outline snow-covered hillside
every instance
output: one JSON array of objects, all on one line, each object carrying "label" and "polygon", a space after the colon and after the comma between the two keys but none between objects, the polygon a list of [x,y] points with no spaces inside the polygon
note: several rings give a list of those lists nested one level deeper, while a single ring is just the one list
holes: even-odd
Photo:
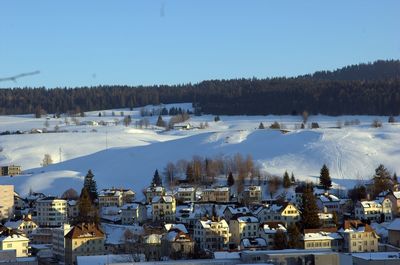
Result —
[{"label": "snow-covered hillside", "polygon": [[[148,118],[151,125],[146,129],[135,128],[135,121],[140,120],[139,109],[132,110],[114,110],[115,116],[111,116],[112,110],[106,111],[100,118],[97,112],[91,112],[79,121],[113,121],[117,118],[122,119],[119,113],[123,111],[125,115],[132,115],[133,122],[128,128],[121,124],[116,126],[66,125],[64,118],[51,118],[47,120],[50,129],[57,125],[61,129],[69,132],[59,133],[27,134],[0,136],[0,164],[17,164],[23,167],[24,175],[13,177],[0,177],[0,184],[8,183],[15,184],[18,192],[25,195],[30,189],[56,195],[60,194],[70,187],[81,190],[83,176],[89,168],[93,170],[99,189],[112,186],[133,188],[140,197],[143,188],[149,184],[155,169],[162,171],[168,161],[175,162],[180,159],[190,159],[193,155],[208,156],[218,155],[251,154],[262,166],[269,173],[282,175],[285,170],[292,171],[300,178],[316,178],[323,163],[328,165],[335,183],[346,186],[350,186],[360,179],[368,179],[373,173],[378,164],[382,163],[391,170],[400,172],[400,124],[386,124],[387,117],[354,116],[342,117],[311,116],[309,122],[318,122],[321,128],[296,130],[301,121],[299,116],[221,116],[221,121],[214,123],[214,117],[209,115],[192,118],[187,122],[195,126],[207,122],[210,126],[205,129],[179,130],[164,131],[154,126],[157,117]],[[29,115],[22,116],[0,116],[0,131],[30,130],[34,128],[43,128],[46,118],[36,119]],[[266,129],[262,130],[256,129],[261,121],[268,127],[274,120],[283,124],[290,132],[284,134],[279,131]],[[334,128],[338,122],[342,122],[359,119],[362,124],[344,127],[340,129]],[[46,152],[51,155],[55,163],[46,167],[39,166]],[[371,128],[370,123],[375,119],[380,119],[384,123],[382,128]],[[180,104],[183,109],[190,109],[190,104]],[[164,120],[168,121],[169,117],[165,116]]]}]

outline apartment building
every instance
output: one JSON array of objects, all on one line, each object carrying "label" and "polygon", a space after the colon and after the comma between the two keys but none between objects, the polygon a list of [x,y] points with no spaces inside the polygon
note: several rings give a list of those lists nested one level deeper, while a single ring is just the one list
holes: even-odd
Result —
[{"label": "apartment building", "polygon": [[165,188],[161,186],[151,186],[147,188],[145,192],[146,202],[148,204],[152,203],[153,198],[155,197],[159,197],[165,195]]},{"label": "apartment building", "polygon": [[179,187],[176,193],[176,196],[177,200],[178,200],[185,203],[191,202],[195,202],[196,200],[196,189],[193,187]]},{"label": "apartment building", "polygon": [[135,223],[137,223],[141,224],[145,222],[147,218],[147,211],[146,206],[140,203],[129,203],[131,204],[126,204],[121,207],[121,223],[124,225],[131,225]]},{"label": "apartment building", "polygon": [[387,198],[381,198],[381,200],[370,201],[364,200],[366,201],[357,202],[355,206],[355,218],[362,220],[367,220],[379,222],[388,222],[392,220],[392,202]]},{"label": "apartment building", "polygon": [[104,189],[99,192],[98,199],[99,203],[99,207],[120,207],[124,204],[127,203],[131,203],[133,202],[135,198],[135,194],[132,190],[126,189],[120,189],[113,188],[109,189]]},{"label": "apartment building", "polygon": [[230,188],[228,187],[217,187],[213,188],[210,188],[202,190],[201,201],[204,202],[212,202],[223,203],[230,202]]},{"label": "apartment building", "polygon": [[68,208],[67,201],[63,199],[58,198],[49,196],[36,201],[36,211],[37,215],[35,219],[39,226],[48,227],[57,227],[61,226],[68,221]]},{"label": "apartment building", "polygon": [[12,185],[0,185],[0,221],[6,219],[7,219],[13,216],[14,208],[14,186]]},{"label": "apartment building", "polygon": [[241,216],[234,218],[232,218],[229,222],[229,230],[231,235],[230,240],[230,242],[234,243],[237,245],[239,245],[242,239],[247,238],[254,238],[258,236],[259,221],[258,218],[257,218],[253,216],[250,215],[246,216]]},{"label": "apartment building", "polygon": [[325,250],[331,249],[338,252],[341,251],[343,241],[343,237],[337,232],[337,228],[333,227],[331,228],[309,229],[305,229],[302,240],[304,250],[305,249],[314,250],[327,249]]},{"label": "apartment building", "polygon": [[165,196],[157,196],[153,198],[152,202],[152,206],[153,222],[159,222],[157,221],[166,222],[171,222],[175,221],[176,213],[176,201],[174,197],[172,196],[167,195]]},{"label": "apartment building", "polygon": [[2,166],[1,169],[1,176],[13,176],[21,174],[21,166],[11,165],[7,166]]},{"label": "apartment building", "polygon": [[317,196],[317,204],[318,206],[321,211],[334,212],[339,212],[340,210],[340,199],[336,196],[332,194],[326,193],[322,194]]},{"label": "apartment building", "polygon": [[230,238],[230,234],[229,227],[228,223],[223,219],[217,218],[213,218],[209,219],[205,218],[197,221],[194,227],[194,239],[198,245],[200,249],[203,249],[221,250],[226,248]]},{"label": "apartment building", "polygon": [[72,227],[68,224],[65,224],[60,227],[52,229],[52,248],[53,254],[57,260],[62,261],[60,262],[65,262],[65,255],[66,241],[65,236],[71,231]]},{"label": "apartment building", "polygon": [[257,186],[254,185],[250,186],[245,187],[244,191],[240,194],[239,198],[239,202],[246,205],[257,203],[260,203],[262,200],[262,191],[261,186]]}]

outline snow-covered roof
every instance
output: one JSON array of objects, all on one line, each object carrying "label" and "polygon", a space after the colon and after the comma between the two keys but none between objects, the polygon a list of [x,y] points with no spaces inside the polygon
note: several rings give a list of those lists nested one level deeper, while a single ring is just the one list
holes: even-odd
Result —
[{"label": "snow-covered roof", "polygon": [[204,220],[200,220],[200,222],[203,228],[208,229],[210,229],[213,223],[214,224],[222,224],[224,226],[228,226],[227,221],[226,223],[225,219],[220,219],[220,221]]},{"label": "snow-covered roof", "polygon": [[391,230],[400,231],[400,218],[397,218],[395,219],[391,222],[387,228],[389,230]]},{"label": "snow-covered roof", "polygon": [[241,240],[241,245],[246,248],[253,247],[266,247],[267,245],[266,239],[258,237],[256,238],[245,238]]},{"label": "snow-covered roof", "polygon": [[156,196],[152,199],[152,203],[158,203],[162,202],[169,203],[173,203],[174,198],[172,197],[174,196],[167,195],[165,196]]},{"label": "snow-covered roof", "polygon": [[18,220],[16,221],[8,221],[3,225],[6,227],[14,229],[18,229],[19,227],[23,222],[23,220]]},{"label": "snow-covered roof", "polygon": [[273,222],[268,222],[263,224],[262,224],[260,229],[266,234],[275,234],[277,230],[279,230],[283,232],[287,232],[285,231],[287,230],[283,223]]},{"label": "snow-covered roof", "polygon": [[393,194],[396,199],[400,199],[400,191],[396,191],[398,192],[393,192]]},{"label": "snow-covered roof", "polygon": [[28,241],[30,240],[26,237],[22,235],[16,234],[13,234],[9,235],[0,235],[0,241]]},{"label": "snow-covered roof", "polygon": [[127,210],[138,209],[139,205],[140,204],[134,203],[130,203],[128,204],[124,204],[121,208],[121,210]]},{"label": "snow-covered roof", "polygon": [[399,260],[399,265],[400,263],[400,252],[368,252],[366,253],[353,253],[352,256],[360,259],[367,260]]},{"label": "snow-covered roof", "polygon": [[319,231],[321,232],[311,233],[305,233],[303,237],[303,240],[306,241],[323,240],[327,240],[342,239],[342,238],[338,233],[334,232],[327,232]]},{"label": "snow-covered roof", "polygon": [[240,207],[236,208],[231,206],[227,206],[229,207],[226,207],[225,211],[229,211],[232,215],[241,214],[246,214],[250,213],[250,211],[248,207]]},{"label": "snow-covered roof", "polygon": [[193,187],[179,187],[177,191],[180,192],[194,192],[195,190],[195,188]]},{"label": "snow-covered roof", "polygon": [[245,191],[261,191],[261,186],[247,186],[245,189]]},{"label": "snow-covered roof", "polygon": [[362,201],[360,202],[363,208],[380,208],[381,206],[381,204],[377,201]]},{"label": "snow-covered roof", "polygon": [[165,224],[164,226],[167,231],[170,231],[172,229],[177,229],[183,232],[184,233],[188,233],[188,232],[184,224]]},{"label": "snow-covered roof", "polygon": [[333,214],[331,213],[318,213],[318,216],[320,220],[324,220],[331,219],[333,218]]},{"label": "snow-covered roof", "polygon": [[339,198],[334,195],[330,194],[325,194],[327,193],[320,195],[319,198],[323,203],[328,202],[340,202]]},{"label": "snow-covered roof", "polygon": [[240,222],[247,223],[258,223],[259,221],[257,217],[251,216],[241,216],[236,219]]}]

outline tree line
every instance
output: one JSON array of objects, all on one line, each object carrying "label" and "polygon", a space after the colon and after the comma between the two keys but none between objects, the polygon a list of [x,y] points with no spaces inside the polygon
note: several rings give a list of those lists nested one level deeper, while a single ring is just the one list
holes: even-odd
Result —
[{"label": "tree line", "polygon": [[0,89],[0,114],[23,114],[44,111],[51,113],[60,113],[89,111],[106,109],[139,107],[151,104],[193,102],[196,114],[204,113],[208,114],[227,115],[245,114],[250,115],[282,114],[297,115],[307,110],[310,114],[343,115],[367,114],[372,115],[398,115],[400,111],[400,61],[378,61],[374,63],[349,66],[335,71],[317,72],[311,75],[300,76],[292,78],[285,78],[210,80],[194,84],[139,86],[104,86],[69,88],[8,88]]}]

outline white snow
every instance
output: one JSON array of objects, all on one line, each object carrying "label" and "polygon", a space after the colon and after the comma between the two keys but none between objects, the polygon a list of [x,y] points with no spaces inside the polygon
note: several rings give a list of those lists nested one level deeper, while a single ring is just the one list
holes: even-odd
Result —
[{"label": "white snow", "polygon": [[[89,112],[85,118],[77,118],[81,121],[107,121],[110,126],[66,125],[63,118],[48,118],[50,130],[56,125],[69,132],[57,133],[27,134],[0,136],[0,165],[14,164],[21,165],[24,171],[23,175],[12,177],[0,177],[0,184],[14,184],[16,189],[23,197],[31,190],[60,196],[67,188],[81,189],[83,178],[88,169],[92,169],[99,189],[115,186],[133,189],[140,199],[142,189],[149,186],[155,168],[162,172],[167,163],[190,158],[195,155],[212,157],[218,155],[251,154],[264,170],[273,174],[282,175],[284,171],[294,172],[296,178],[316,180],[322,164],[326,163],[329,168],[334,184],[349,187],[372,176],[376,167],[382,162],[389,170],[400,172],[400,145],[400,125],[384,123],[382,128],[371,128],[370,124],[375,118],[385,122],[388,117],[364,116],[348,116],[332,117],[319,115],[310,117],[309,122],[318,122],[321,128],[313,130],[309,129],[296,130],[294,125],[300,125],[301,119],[297,116],[220,116],[221,121],[214,123],[212,115],[194,116],[187,122],[195,126],[207,120],[209,127],[205,129],[163,131],[159,128],[153,127],[158,116],[148,117],[151,125],[148,129],[139,129],[134,127],[134,122],[140,119],[139,109],[106,110],[106,116],[98,117],[99,111]],[[12,116],[0,116],[0,131],[29,131],[34,128],[43,129],[46,118],[36,119],[31,115],[14,115]],[[262,121],[267,128],[274,120],[282,123],[290,132],[284,134],[276,130],[257,130],[258,125]],[[115,118],[122,120],[119,111],[132,116],[133,123],[129,127],[112,125]],[[332,127],[336,126],[337,121],[356,120],[360,120],[361,124],[337,129]],[[53,159],[54,164],[41,168],[40,163],[47,152]],[[190,108],[190,104],[179,104],[184,109]],[[164,121],[168,121],[169,117],[163,116]],[[117,115],[111,116],[112,111]]]}]

